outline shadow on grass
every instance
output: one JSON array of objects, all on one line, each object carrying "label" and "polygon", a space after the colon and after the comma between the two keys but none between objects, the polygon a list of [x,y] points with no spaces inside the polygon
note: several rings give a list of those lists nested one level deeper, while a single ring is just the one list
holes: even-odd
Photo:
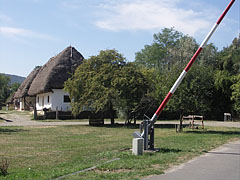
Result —
[{"label": "shadow on grass", "polygon": [[14,122],[12,120],[8,120],[0,117],[0,120],[8,122]]},{"label": "shadow on grass", "polygon": [[198,134],[214,134],[229,135],[240,135],[240,130],[238,131],[220,131],[208,130],[210,131],[205,130],[203,131],[186,131],[183,133]]},{"label": "shadow on grass", "polygon": [[[130,124],[126,125],[123,123],[121,124],[117,123],[113,125],[109,124],[99,125],[91,125],[91,126],[95,127],[99,127],[114,128],[122,128],[135,129],[139,129],[140,124]],[[174,129],[177,127],[175,126],[180,124],[156,124],[155,123],[154,128],[159,128]],[[188,125],[183,125],[183,128],[190,126]],[[89,126],[89,125],[85,125],[88,126]]]},{"label": "shadow on grass", "polygon": [[1,127],[0,130],[0,134],[7,134],[21,132],[26,131],[28,130],[19,129],[15,129],[5,128]]},{"label": "shadow on grass", "polygon": [[175,153],[182,152],[182,150],[178,149],[162,148],[159,148],[161,149],[157,152],[164,153],[170,153],[171,152]]},{"label": "shadow on grass", "polygon": [[150,150],[144,151],[144,153],[148,156],[153,156],[154,154],[161,153],[161,154],[166,153],[178,153],[183,151],[179,149],[162,148],[155,148],[154,151]]}]

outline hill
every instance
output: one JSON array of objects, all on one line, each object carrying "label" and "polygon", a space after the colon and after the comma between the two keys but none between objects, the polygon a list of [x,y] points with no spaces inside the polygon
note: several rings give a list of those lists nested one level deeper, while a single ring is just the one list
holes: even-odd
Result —
[{"label": "hill", "polygon": [[21,76],[9,74],[0,73],[1,74],[2,74],[10,78],[10,84],[12,84],[16,82],[21,84],[25,79],[26,78]]}]

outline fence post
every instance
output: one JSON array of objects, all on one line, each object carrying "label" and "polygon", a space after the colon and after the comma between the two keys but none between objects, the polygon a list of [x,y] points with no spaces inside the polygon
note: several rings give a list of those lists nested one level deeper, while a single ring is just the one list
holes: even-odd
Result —
[{"label": "fence post", "polygon": [[59,118],[58,105],[56,108],[56,120],[60,119]]},{"label": "fence post", "polygon": [[34,108],[34,120],[37,120],[37,110],[35,105]]}]

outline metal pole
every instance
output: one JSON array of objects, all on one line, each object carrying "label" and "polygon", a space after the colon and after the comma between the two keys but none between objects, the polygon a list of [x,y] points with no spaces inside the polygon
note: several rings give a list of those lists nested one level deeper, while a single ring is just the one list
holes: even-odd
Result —
[{"label": "metal pole", "polygon": [[174,93],[184,78],[187,73],[198,56],[214,32],[217,28],[228,11],[231,7],[235,0],[231,0],[231,1],[221,15],[210,31],[201,44],[198,49],[193,56],[187,65],[178,78],[170,90],[153,116],[150,121],[150,128],[154,124],[162,111],[168,102],[171,97]]},{"label": "metal pole", "polygon": [[148,150],[148,128],[149,120],[144,120],[144,124],[143,122],[144,128],[144,132],[145,132],[143,137],[144,139],[144,150]]}]

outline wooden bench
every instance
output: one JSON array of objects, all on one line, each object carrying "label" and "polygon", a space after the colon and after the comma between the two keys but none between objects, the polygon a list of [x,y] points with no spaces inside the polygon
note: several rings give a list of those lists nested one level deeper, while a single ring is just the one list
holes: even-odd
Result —
[{"label": "wooden bench", "polygon": [[100,125],[104,125],[104,118],[89,118],[89,125],[95,126]]},{"label": "wooden bench", "polygon": [[182,116],[181,122],[182,121],[183,122],[185,120],[190,120],[190,127],[193,128],[194,128],[194,125],[195,121],[199,121],[199,119],[202,123],[202,127],[204,130],[204,123],[203,116],[195,115],[190,115],[186,116]]}]

